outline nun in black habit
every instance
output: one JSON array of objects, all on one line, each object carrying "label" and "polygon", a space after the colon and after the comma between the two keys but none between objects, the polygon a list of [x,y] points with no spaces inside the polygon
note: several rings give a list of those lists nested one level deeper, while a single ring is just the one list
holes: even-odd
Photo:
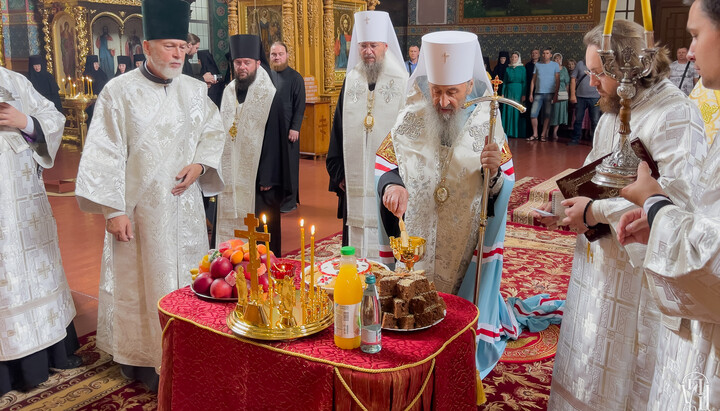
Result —
[{"label": "nun in black habit", "polygon": [[59,94],[59,87],[55,79],[46,69],[46,65],[44,59],[39,55],[31,55],[29,58],[29,67],[28,78],[36,90],[43,96],[52,102],[60,113],[62,113],[62,106]]}]

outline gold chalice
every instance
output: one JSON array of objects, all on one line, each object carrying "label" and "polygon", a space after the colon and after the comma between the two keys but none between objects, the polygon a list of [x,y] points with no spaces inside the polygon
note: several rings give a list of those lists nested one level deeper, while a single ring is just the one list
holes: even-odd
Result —
[{"label": "gold chalice", "polygon": [[404,247],[401,237],[391,237],[389,238],[393,253],[395,258],[404,263],[410,272],[413,268],[414,264],[420,260],[424,256],[426,249],[426,241],[424,238],[413,236],[408,237],[408,244]]}]

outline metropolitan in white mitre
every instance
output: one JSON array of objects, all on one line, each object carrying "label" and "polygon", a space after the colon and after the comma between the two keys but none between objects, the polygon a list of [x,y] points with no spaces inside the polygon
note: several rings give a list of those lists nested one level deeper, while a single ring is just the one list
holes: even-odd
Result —
[{"label": "metropolitan in white mitre", "polygon": [[242,34],[230,36],[229,42],[235,79],[225,87],[221,104],[221,116],[226,133],[222,162],[225,175],[226,187],[218,197],[217,244],[235,238],[234,231],[246,229],[244,219],[248,213],[254,213],[258,218],[265,213],[272,238],[270,246],[277,256],[281,254],[281,204],[292,195],[292,188],[287,141],[289,126],[284,116],[282,96],[277,93],[272,78],[277,79],[277,73],[268,69],[261,41],[257,35]]},{"label": "metropolitan in white mitre", "polygon": [[61,141],[65,119],[52,103],[37,92],[25,76],[0,67],[0,195],[0,331],[0,395],[14,389],[27,390],[48,379],[49,368],[71,368],[81,365],[82,361],[72,353],[79,347],[72,321],[76,312],[62,265],[56,226],[44,187],[41,170],[52,167]]},{"label": "metropolitan in white mitre", "polygon": [[189,4],[181,0],[145,0],[142,5],[144,33],[143,49],[147,59],[142,67],[110,80],[99,96],[79,167],[76,188],[78,203],[83,211],[104,214],[107,222],[101,269],[98,316],[97,347],[113,355],[115,361],[124,365],[125,375],[142,380],[152,386],[158,381],[153,368],[161,365],[161,331],[157,315],[157,302],[161,297],[190,283],[189,269],[196,266],[209,247],[202,197],[215,195],[224,188],[219,171],[224,139],[221,120],[216,106],[208,97],[205,83],[181,74],[184,59],[189,20]]},{"label": "metropolitan in white mitre", "polygon": [[[423,269],[438,291],[455,294],[473,302],[480,219],[480,205],[483,192],[483,166],[490,170],[488,223],[483,246],[483,263],[478,302],[479,310],[476,365],[481,377],[487,375],[501,356],[508,338],[517,339],[519,328],[514,316],[500,294],[507,205],[514,182],[513,164],[499,116],[491,143],[486,146],[485,139],[490,131],[490,102],[483,102],[464,109],[463,104],[472,98],[492,95],[491,84],[485,71],[480,46],[474,33],[449,31],[423,35],[418,66],[410,79],[407,104],[401,111],[391,132],[378,149],[375,170],[378,194],[382,201],[382,234],[399,235],[398,218],[404,215],[409,235],[425,238],[427,243],[425,256],[415,265],[415,269]],[[380,243],[388,244],[387,236],[383,235]]]},{"label": "metropolitan in white mitre", "polygon": [[[641,207],[625,214],[618,227],[618,239],[624,243],[639,242],[648,245],[643,262],[653,298],[663,315],[665,322],[657,329],[658,355],[647,409],[675,409],[720,410],[720,217],[720,140],[717,133],[709,139],[712,143],[687,207],[677,203],[651,176],[646,165],[641,165],[637,182],[623,189],[621,194]],[[720,66],[717,62],[720,55],[717,45],[720,40],[720,13],[717,7],[711,9],[709,0],[695,0],[690,9],[687,28],[693,38],[689,51],[702,71],[702,80],[708,89],[720,91]]]},{"label": "metropolitan in white mitre", "polygon": [[[630,260],[632,256],[642,252],[637,245],[621,246],[613,234],[606,235],[590,243],[582,233],[601,224],[616,226],[622,214],[635,206],[621,197],[592,201],[585,196],[564,200],[567,216],[561,223],[579,231],[554,368],[549,406],[550,410],[613,410],[646,409],[658,352],[658,330],[663,319],[649,291],[648,282],[641,267]],[[701,166],[707,151],[703,130],[703,122],[697,109],[688,98],[667,79],[670,61],[666,49],[661,48],[655,58],[652,73],[636,82],[637,92],[631,103],[630,140],[639,138],[657,164],[661,184],[677,204],[687,205],[692,186],[701,173]],[[592,85],[598,89],[603,114],[597,126],[592,149],[585,161],[586,165],[612,152],[618,143],[619,111],[618,82],[603,73],[603,64],[598,52],[602,37],[602,24],[585,34],[586,60]],[[644,27],[626,20],[618,20],[612,29],[612,50],[622,50],[628,47],[638,51],[645,47]],[[640,65],[635,57],[631,64]]]},{"label": "metropolitan in white mitre", "polygon": [[358,256],[384,262],[393,262],[392,251],[388,246],[380,248],[378,244],[378,201],[375,191],[374,173],[375,153],[395,122],[398,112],[404,106],[406,86],[408,75],[403,62],[403,57],[388,13],[379,11],[365,11],[356,13],[346,75],[335,112],[331,133],[326,165],[330,178],[330,190],[338,194],[338,218],[343,218],[343,245],[350,245],[356,248]]}]

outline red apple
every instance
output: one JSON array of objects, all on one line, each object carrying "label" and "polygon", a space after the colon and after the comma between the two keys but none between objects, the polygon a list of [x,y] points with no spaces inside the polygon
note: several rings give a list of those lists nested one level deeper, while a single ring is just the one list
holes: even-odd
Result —
[{"label": "red apple", "polygon": [[210,287],[210,295],[215,298],[229,298],[232,294],[232,287],[222,278],[218,278],[213,281]]},{"label": "red apple", "polygon": [[231,248],[230,242],[229,241],[225,241],[225,242],[219,244],[218,246],[218,250],[221,254],[225,252],[227,250]]},{"label": "red apple", "polygon": [[210,266],[210,273],[213,278],[219,278],[224,277],[233,270],[233,266],[229,259],[223,257],[219,257],[212,262]]},{"label": "red apple", "polygon": [[268,290],[269,284],[268,279],[266,275],[262,275],[258,277],[259,286],[260,285],[261,285],[263,289],[263,292],[267,292]]},{"label": "red apple", "polygon": [[193,283],[193,289],[198,293],[204,295],[209,295],[209,290],[213,282],[213,278],[211,277],[209,273],[202,273],[197,277]]}]

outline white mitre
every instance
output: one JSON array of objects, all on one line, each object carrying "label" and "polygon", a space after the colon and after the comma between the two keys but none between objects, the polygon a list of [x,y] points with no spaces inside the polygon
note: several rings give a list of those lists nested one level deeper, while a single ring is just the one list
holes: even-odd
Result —
[{"label": "white mitre", "polygon": [[418,65],[408,82],[408,91],[412,90],[417,81],[424,80],[432,84],[444,86],[461,84],[474,78],[476,84],[475,89],[478,89],[478,80],[486,86],[485,90],[493,90],[485,70],[481,48],[476,34],[468,32],[456,31],[440,31],[427,34],[422,37],[422,41]]},{"label": "white mitre", "polygon": [[354,13],[354,22],[350,48],[348,57],[347,72],[351,71],[355,65],[361,62],[359,47],[359,43],[366,42],[380,42],[388,44],[388,49],[385,58],[392,57],[398,65],[403,66],[404,58],[398,40],[388,13],[383,11],[373,11],[362,11]]}]

